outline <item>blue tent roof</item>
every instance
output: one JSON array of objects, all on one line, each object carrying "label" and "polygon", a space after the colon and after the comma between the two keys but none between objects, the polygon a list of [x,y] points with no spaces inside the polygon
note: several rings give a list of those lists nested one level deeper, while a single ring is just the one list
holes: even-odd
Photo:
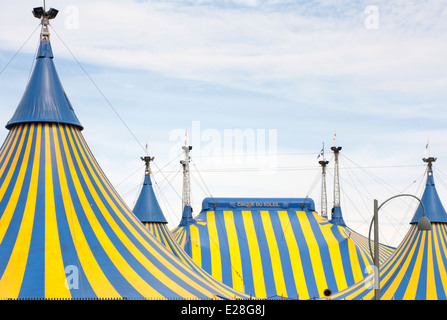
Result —
[{"label": "blue tent roof", "polygon": [[134,208],[133,212],[139,219],[142,223],[149,222],[154,222],[167,223],[167,222],[157,200],[153,189],[151,180],[149,174],[145,175],[143,186]]},{"label": "blue tent roof", "polygon": [[[426,215],[430,222],[438,222],[447,223],[447,214],[442,204],[437,192],[434,181],[433,175],[429,174],[427,177],[426,186],[424,193],[421,200],[424,205]],[[422,216],[423,213],[421,204],[419,206],[410,224],[417,223]]]},{"label": "blue tent roof", "polygon": [[25,92],[13,116],[5,127],[10,130],[15,124],[35,122],[56,123],[70,124],[76,126],[81,130],[83,129],[64,91],[53,62],[53,55],[50,42],[41,41],[35,67]]},{"label": "blue tent roof", "polygon": [[336,225],[342,226],[346,226],[342,214],[341,207],[337,206],[334,206],[332,210],[332,217],[330,221],[332,223]]},{"label": "blue tent roof", "polygon": [[193,223],[194,223],[195,220],[192,215],[192,210],[191,206],[184,206],[184,207],[181,220],[179,226],[187,226]]}]

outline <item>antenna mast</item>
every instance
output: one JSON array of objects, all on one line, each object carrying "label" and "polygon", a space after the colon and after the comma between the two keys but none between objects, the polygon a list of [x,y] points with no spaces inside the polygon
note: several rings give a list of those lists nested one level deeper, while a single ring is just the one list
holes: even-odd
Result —
[{"label": "antenna mast", "polygon": [[342,148],[343,147],[339,147],[333,146],[335,147],[331,147],[331,149],[334,153],[335,159],[334,180],[334,207],[339,207],[340,205],[340,192],[339,173],[339,169],[338,158],[339,152]]},{"label": "antenna mast", "polygon": [[322,169],[322,174],[321,193],[321,215],[326,218],[327,218],[327,199],[326,180],[326,165],[330,162],[325,160],[320,160],[319,163],[321,165]]},{"label": "antenna mast", "polygon": [[191,206],[190,195],[190,170],[189,166],[190,160],[190,151],[192,148],[192,146],[185,146],[181,146],[185,153],[185,159],[180,161],[183,167],[183,188],[182,201],[182,205],[183,209],[186,206]]}]

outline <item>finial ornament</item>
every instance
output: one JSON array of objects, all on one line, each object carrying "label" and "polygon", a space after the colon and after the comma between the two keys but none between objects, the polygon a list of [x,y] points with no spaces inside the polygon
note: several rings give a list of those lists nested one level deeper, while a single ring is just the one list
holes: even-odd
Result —
[{"label": "finial ornament", "polygon": [[438,159],[434,157],[430,157],[428,158],[423,158],[422,160],[427,163],[427,172],[429,176],[433,175],[432,164],[434,162]]},{"label": "finial ornament", "polygon": [[49,42],[50,40],[50,34],[48,29],[49,21],[49,20],[54,19],[57,15],[59,11],[57,9],[51,8],[47,11],[46,12],[44,7],[36,7],[35,9],[34,7],[32,12],[35,18],[41,19],[42,28],[41,30],[40,41],[43,42]]},{"label": "finial ornament", "polygon": [[145,175],[150,175],[151,173],[150,166],[150,162],[154,160],[154,157],[146,156],[142,157],[141,156],[141,160],[145,162]]}]

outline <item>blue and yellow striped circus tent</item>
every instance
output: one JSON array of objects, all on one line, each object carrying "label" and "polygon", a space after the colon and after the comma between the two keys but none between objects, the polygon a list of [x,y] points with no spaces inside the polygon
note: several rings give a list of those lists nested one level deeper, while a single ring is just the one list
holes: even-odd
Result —
[{"label": "blue and yellow striped circus tent", "polygon": [[[440,199],[434,181],[433,172],[430,161],[427,172],[426,186],[421,200],[424,205],[426,217],[431,221],[431,230],[419,230],[418,223],[423,214],[422,204],[419,206],[410,224],[410,228],[401,243],[392,255],[385,263],[380,265],[379,279],[380,299],[385,300],[447,300],[447,215]],[[365,300],[375,299],[374,273],[360,282],[343,291],[333,295],[332,299]]]},{"label": "blue and yellow striped circus tent", "polygon": [[[367,275],[366,268],[373,263],[370,258],[367,239],[361,235],[346,227],[332,222],[316,213],[313,200],[308,198],[207,198],[203,200],[201,213],[194,219],[188,218],[172,231],[178,243],[193,258],[195,262],[215,278],[232,287],[259,298],[276,299],[312,299],[322,297],[327,289],[333,292],[340,291],[362,280]],[[381,244],[380,257],[384,262],[394,249]]]},{"label": "blue and yellow striped circus tent", "polygon": [[166,219],[155,195],[150,175],[151,171],[148,163],[154,159],[147,156],[141,159],[146,161],[146,167],[144,179],[142,187],[134,207],[133,212],[135,215],[142,223],[171,253],[177,257],[186,265],[196,272],[200,273],[217,287],[236,299],[240,299],[257,298],[255,297],[251,297],[226,285],[210,276],[209,274],[196,264],[193,260],[179,245],[174,238],[171,232],[168,228]]},{"label": "blue and yellow striped circus tent", "polygon": [[195,271],[178,259],[147,230],[127,206],[113,187],[96,161],[81,133],[83,129],[64,91],[54,66],[52,50],[47,33],[41,40],[34,69],[24,94],[13,116],[6,126],[9,132],[0,150],[0,299],[192,299],[235,298],[202,274]]}]

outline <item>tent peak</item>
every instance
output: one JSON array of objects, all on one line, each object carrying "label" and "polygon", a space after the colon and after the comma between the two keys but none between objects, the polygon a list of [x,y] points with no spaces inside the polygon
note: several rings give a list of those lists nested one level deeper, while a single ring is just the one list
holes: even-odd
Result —
[{"label": "tent peak", "polygon": [[12,129],[14,125],[24,123],[54,123],[74,125],[81,130],[83,129],[65,92],[62,85],[53,62],[53,54],[50,41],[49,40],[48,21],[57,15],[58,10],[51,8],[48,12],[41,7],[32,9],[34,16],[42,20],[42,29],[40,37],[40,43],[33,72],[20,102],[13,116],[6,125],[7,130]]},{"label": "tent peak", "polygon": [[151,173],[150,166],[150,162],[154,160],[155,157],[145,156],[140,158],[145,162],[145,175],[143,185],[141,191],[137,200],[134,207],[133,212],[138,218],[142,223],[154,222],[163,223],[167,223],[167,221],[158,202],[153,189],[151,179],[150,177]]},{"label": "tent peak", "polygon": [[[421,200],[424,204],[425,210],[426,215],[430,222],[447,223],[447,213],[441,201],[437,192],[434,180],[432,163],[436,161],[436,158],[432,157],[427,158],[423,158],[422,160],[427,163],[427,175],[426,186],[423,194]],[[411,224],[417,223],[423,214],[421,204],[417,209],[410,223]]]},{"label": "tent peak", "polygon": [[58,12],[58,10],[53,8],[50,8],[47,12],[44,7],[35,7],[32,12],[35,18],[41,19],[41,23],[42,27],[40,37],[41,42],[49,42],[50,40],[50,34],[48,28],[49,24],[49,20],[53,19],[57,16]]}]

